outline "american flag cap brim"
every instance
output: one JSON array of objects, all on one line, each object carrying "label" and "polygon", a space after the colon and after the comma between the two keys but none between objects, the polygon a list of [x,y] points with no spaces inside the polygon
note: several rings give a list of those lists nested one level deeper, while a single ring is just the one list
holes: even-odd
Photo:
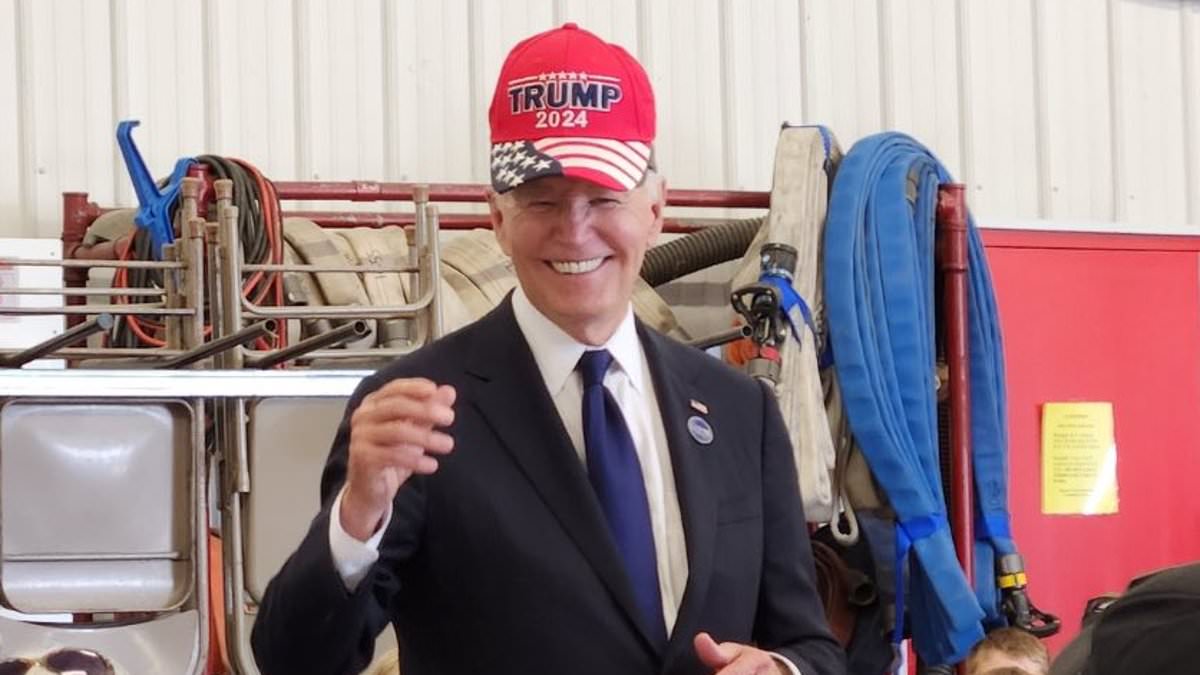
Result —
[{"label": "american flag cap brim", "polygon": [[613,190],[628,191],[639,185],[651,167],[652,155],[650,146],[644,142],[582,137],[558,136],[529,141],[509,141],[493,144],[491,156],[491,173],[493,189],[503,193],[531,180],[548,176],[565,176],[589,181]]}]

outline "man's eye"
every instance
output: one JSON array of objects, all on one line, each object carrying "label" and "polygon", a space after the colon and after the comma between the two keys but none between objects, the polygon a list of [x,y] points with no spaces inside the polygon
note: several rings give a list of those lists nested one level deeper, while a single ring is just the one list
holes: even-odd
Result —
[{"label": "man's eye", "polygon": [[551,201],[545,200],[536,200],[529,203],[529,207],[532,208],[544,210],[551,209],[555,207],[555,203]]},{"label": "man's eye", "polygon": [[611,207],[620,204],[619,199],[608,197],[593,198],[591,201],[592,206],[603,207]]}]

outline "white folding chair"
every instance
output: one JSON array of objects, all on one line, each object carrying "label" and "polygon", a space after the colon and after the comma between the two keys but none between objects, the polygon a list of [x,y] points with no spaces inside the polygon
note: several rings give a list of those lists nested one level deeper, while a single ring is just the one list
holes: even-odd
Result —
[{"label": "white folding chair", "polygon": [[124,673],[199,673],[204,669],[208,645],[206,530],[203,525],[205,485],[202,416],[194,399],[0,398],[0,605],[23,614],[67,613],[92,620],[58,624],[40,624],[18,618],[0,618],[0,657],[39,656],[62,646],[97,650]]}]

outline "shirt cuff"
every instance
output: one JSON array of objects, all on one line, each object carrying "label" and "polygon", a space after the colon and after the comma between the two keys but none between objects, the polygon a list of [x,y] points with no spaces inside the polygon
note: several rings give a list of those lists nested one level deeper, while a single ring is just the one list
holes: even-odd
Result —
[{"label": "shirt cuff", "polygon": [[777,663],[783,664],[791,675],[802,675],[798,668],[787,658],[780,654],[773,652],[768,652]]},{"label": "shirt cuff", "polygon": [[379,557],[378,548],[391,517],[392,513],[390,504],[383,518],[380,526],[370,538],[364,542],[357,539],[345,531],[340,522],[340,508],[345,490],[344,486],[333,503],[330,514],[329,543],[333,562],[347,589],[353,593]]}]

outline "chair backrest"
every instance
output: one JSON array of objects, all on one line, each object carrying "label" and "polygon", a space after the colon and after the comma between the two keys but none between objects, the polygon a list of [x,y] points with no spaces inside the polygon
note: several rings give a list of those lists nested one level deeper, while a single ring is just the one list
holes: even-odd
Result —
[{"label": "chair backrest", "polygon": [[318,496],[319,480],[335,433],[346,405],[345,398],[269,398],[248,405],[248,451],[251,485],[243,515],[246,585],[254,601],[259,601],[269,581],[299,544],[320,507]]},{"label": "chair backrest", "polygon": [[181,605],[192,589],[191,467],[193,410],[183,401],[70,402],[26,400],[12,400],[0,409],[0,588],[6,605],[21,612],[117,612],[170,610]]},{"label": "chair backrest", "polygon": [[[247,459],[249,468],[250,490],[239,503],[244,505],[238,522],[225,522],[227,541],[235,545],[240,541],[244,553],[241,574],[244,588],[232,588],[233,607],[244,614],[231,624],[233,631],[228,642],[242,673],[252,673],[253,659],[249,651],[249,636],[254,616],[253,606],[261,599],[268,583],[299,544],[319,510],[318,485],[332,442],[346,405],[346,398],[279,398],[261,399],[247,404]],[[396,647],[394,631],[385,629],[376,642],[376,655]],[[236,583],[236,574],[226,583]]]}]

